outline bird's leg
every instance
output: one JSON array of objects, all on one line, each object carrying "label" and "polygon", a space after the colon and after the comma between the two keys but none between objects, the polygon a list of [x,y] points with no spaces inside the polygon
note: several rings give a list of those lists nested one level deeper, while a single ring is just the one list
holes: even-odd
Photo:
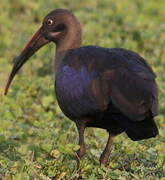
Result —
[{"label": "bird's leg", "polygon": [[84,139],[85,124],[85,122],[79,122],[75,125],[77,125],[77,127],[79,135],[79,144],[80,148],[77,152],[77,154],[80,160],[82,157],[83,157],[86,151]]},{"label": "bird's leg", "polygon": [[114,135],[110,135],[109,133],[109,137],[105,148],[100,157],[100,163],[106,165],[108,161],[112,148],[112,146],[113,140],[115,136]]},{"label": "bird's leg", "polygon": [[83,121],[77,121],[76,123],[79,135],[79,144],[80,148],[77,152],[78,160],[78,166],[79,168],[79,163],[82,157],[85,155],[86,151],[84,139],[84,133],[86,125],[85,121],[81,120]]}]

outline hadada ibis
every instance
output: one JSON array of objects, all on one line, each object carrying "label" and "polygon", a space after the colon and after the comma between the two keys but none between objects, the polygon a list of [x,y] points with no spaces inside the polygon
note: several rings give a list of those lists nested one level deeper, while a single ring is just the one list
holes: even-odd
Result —
[{"label": "hadada ibis", "polygon": [[70,120],[74,121],[77,127],[79,135],[79,142],[80,148],[77,153],[80,160],[85,153],[84,131],[86,127],[93,127],[105,129],[110,134],[105,148],[100,158],[101,163],[106,164],[109,158],[111,147],[114,137],[123,132],[124,132],[134,141],[155,137],[158,133],[158,129],[153,118],[158,114],[158,88],[155,80],[156,76],[152,69],[143,57],[132,51],[120,48],[107,48],[96,46],[81,46],[81,41],[82,37],[81,26],[78,20],[70,10],[60,9],[56,9],[49,13],[44,19],[42,25],[25,47],[19,56],[17,57],[6,86],[5,93],[6,95],[11,82],[18,71],[29,58],[39,49],[50,42],[56,43],[55,68],[55,91],[58,103],[62,111]]}]

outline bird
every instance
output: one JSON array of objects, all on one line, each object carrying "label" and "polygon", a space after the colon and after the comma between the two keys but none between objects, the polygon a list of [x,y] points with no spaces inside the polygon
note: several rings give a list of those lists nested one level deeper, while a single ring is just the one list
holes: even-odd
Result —
[{"label": "bird", "polygon": [[30,41],[26,44],[20,55],[16,57],[13,67],[8,79],[5,90],[5,96],[7,93],[10,85],[13,79],[19,70],[30,57],[43,46],[51,42],[55,44],[56,49],[54,73],[55,75],[55,92],[58,104],[64,114],[75,123],[78,131],[79,138],[78,143],[80,148],[77,152],[77,156],[79,160],[85,155],[86,151],[84,136],[85,129],[88,127],[100,128],[106,130],[108,134],[108,138],[107,143],[99,159],[100,163],[105,165],[108,163],[112,148],[112,145],[116,136],[125,132],[131,140],[136,141],[156,137],[159,133],[154,117],[158,115],[158,86],[156,82],[156,75],[145,59],[135,52],[121,48],[107,48],[93,45],[89,46],[82,46],[82,28],[78,19],[70,10],[64,9],[55,9],[48,14],[44,19],[42,24],[38,31],[34,34]]}]

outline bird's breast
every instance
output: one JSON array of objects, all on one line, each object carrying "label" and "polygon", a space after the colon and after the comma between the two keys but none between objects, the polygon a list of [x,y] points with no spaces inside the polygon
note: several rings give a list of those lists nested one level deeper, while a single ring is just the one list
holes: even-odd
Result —
[{"label": "bird's breast", "polygon": [[83,115],[88,114],[97,108],[92,99],[90,96],[90,85],[92,80],[96,77],[97,77],[97,73],[93,71],[94,72],[89,72],[87,68],[84,66],[78,69],[74,69],[73,67],[66,65],[65,65],[58,70],[56,74],[56,79],[55,86],[57,99],[59,104],[61,108],[64,113],[65,114],[71,118],[73,118],[71,117],[77,118]]}]

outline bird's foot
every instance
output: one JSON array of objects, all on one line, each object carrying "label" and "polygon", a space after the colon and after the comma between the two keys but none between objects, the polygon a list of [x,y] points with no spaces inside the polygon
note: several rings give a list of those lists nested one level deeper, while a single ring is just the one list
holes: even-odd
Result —
[{"label": "bird's foot", "polygon": [[86,149],[85,148],[81,148],[76,152],[77,156],[77,169],[81,168],[80,167],[80,163],[81,159],[85,154],[86,153]]},{"label": "bird's foot", "polygon": [[109,157],[110,156],[106,156],[103,152],[100,157],[100,158],[99,162],[100,160],[100,164],[102,164],[106,165],[108,163]]},{"label": "bird's foot", "polygon": [[76,152],[79,159],[80,159],[84,156],[86,152],[85,148],[81,148]]}]

